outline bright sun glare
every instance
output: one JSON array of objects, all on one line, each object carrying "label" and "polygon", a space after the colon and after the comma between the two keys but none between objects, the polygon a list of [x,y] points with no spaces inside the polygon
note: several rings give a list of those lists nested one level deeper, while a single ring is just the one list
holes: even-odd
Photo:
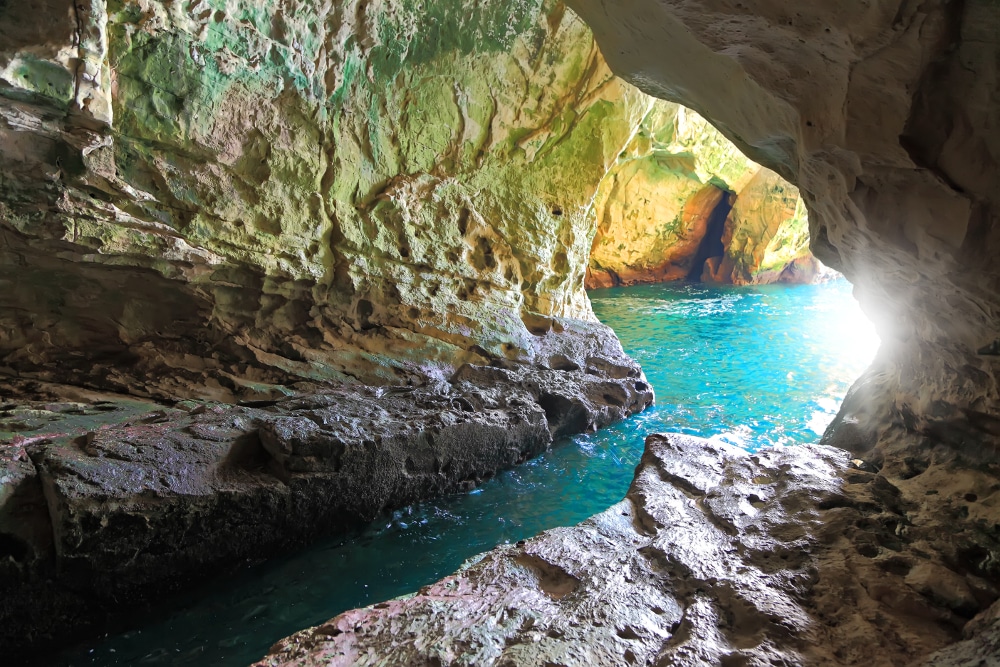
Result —
[{"label": "bright sun glare", "polygon": [[[843,301],[841,306],[837,308],[836,317],[830,318],[821,334],[828,341],[831,347],[841,350],[843,355],[850,357],[846,361],[860,369],[867,368],[872,362],[881,344],[881,340],[872,321],[865,315],[855,298],[851,298]],[[822,435],[838,410],[840,401],[831,395],[820,397],[816,401],[820,409],[813,412],[807,426],[818,435]]]}]

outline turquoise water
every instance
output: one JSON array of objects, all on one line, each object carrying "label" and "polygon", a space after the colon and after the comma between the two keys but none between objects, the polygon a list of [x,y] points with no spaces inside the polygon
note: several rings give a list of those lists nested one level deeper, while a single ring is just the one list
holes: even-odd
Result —
[{"label": "turquoise water", "polygon": [[274,641],[293,632],[324,621],[345,610],[401,595],[453,572],[465,559],[501,543],[525,538],[554,526],[574,524],[620,500],[629,485],[647,433],[669,430],[716,438],[747,448],[817,441],[849,386],[871,361],[878,339],[851,296],[850,285],[843,281],[817,286],[746,288],[668,285],[603,290],[591,293],[595,313],[618,333],[626,350],[642,365],[658,396],[655,408],[607,430],[562,442],[540,458],[503,474],[470,493],[423,503],[388,515],[355,538],[325,541],[302,553],[220,580],[175,603],[174,611],[142,621],[142,629],[82,645],[56,662],[65,665],[245,665],[260,658]]}]

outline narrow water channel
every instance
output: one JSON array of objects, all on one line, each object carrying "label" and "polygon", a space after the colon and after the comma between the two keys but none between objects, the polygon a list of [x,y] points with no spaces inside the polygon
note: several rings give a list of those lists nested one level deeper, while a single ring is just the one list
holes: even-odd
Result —
[{"label": "narrow water channel", "polygon": [[742,288],[676,284],[602,290],[590,294],[598,317],[616,330],[627,352],[640,362],[657,393],[657,406],[608,430],[563,441],[541,457],[492,480],[472,492],[416,505],[383,518],[357,537],[321,542],[307,551],[257,567],[203,588],[133,631],[85,644],[56,660],[55,665],[186,665],[243,666],[260,658],[275,640],[349,609],[411,592],[454,571],[467,558],[501,543],[528,537],[551,527],[574,524],[620,500],[632,478],[645,435],[658,431],[676,431],[720,439],[750,449],[817,441],[851,383],[870,362],[879,343],[870,324],[863,317],[844,280],[817,286]]}]

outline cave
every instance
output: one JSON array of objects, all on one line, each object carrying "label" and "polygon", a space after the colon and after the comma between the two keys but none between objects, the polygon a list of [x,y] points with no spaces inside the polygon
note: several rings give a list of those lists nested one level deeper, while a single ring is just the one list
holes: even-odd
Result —
[{"label": "cave", "polygon": [[[845,276],[883,343],[816,443],[750,450],[690,433],[648,432],[626,493],[558,528],[523,535],[443,572],[418,592],[317,619],[250,659],[262,664],[674,664],[941,665],[992,664],[1000,653],[1000,394],[997,371],[1000,217],[1000,7],[991,2],[819,3],[640,0],[618,5],[591,0],[456,0],[319,3],[312,0],[47,0],[0,5],[0,653],[13,662],[76,661],[98,634],[120,632],[206,586],[324,539],[346,539],[385,519],[391,529],[420,520],[419,502],[476,491],[491,477],[524,473],[562,437],[638,425],[655,401],[652,384],[612,330],[598,320],[585,288],[691,279],[737,285],[810,280],[826,267]],[[773,201],[794,232],[739,235],[738,216]],[[655,260],[616,265],[621,220],[630,220],[633,244],[659,245]],[[708,170],[695,158],[693,136],[702,137]],[[134,658],[171,661],[170,650]],[[262,598],[260,614],[283,612]],[[647,220],[671,223],[652,235]]]},{"label": "cave", "polygon": [[690,272],[686,276],[688,280],[698,281],[702,279],[706,262],[711,258],[721,258],[725,252],[723,237],[726,220],[732,209],[730,201],[730,196],[727,192],[709,215],[705,235],[698,247],[692,263]]}]

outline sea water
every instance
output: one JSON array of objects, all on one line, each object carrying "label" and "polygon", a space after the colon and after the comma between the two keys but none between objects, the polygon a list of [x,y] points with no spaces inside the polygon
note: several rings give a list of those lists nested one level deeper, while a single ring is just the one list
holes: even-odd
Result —
[{"label": "sea water", "polygon": [[641,364],[656,393],[656,406],[609,429],[559,442],[546,454],[487,482],[471,492],[417,504],[383,517],[357,536],[323,541],[306,551],[255,567],[193,591],[185,598],[173,600],[129,632],[85,644],[59,657],[55,665],[183,665],[244,666],[262,657],[276,640],[347,610],[411,592],[454,571],[465,559],[500,544],[526,538],[552,527],[574,524],[620,501],[629,486],[647,434],[665,430],[721,440],[747,449],[818,441],[850,385],[871,361],[879,342],[870,323],[864,318],[845,280],[814,286],[718,287],[673,284],[602,290],[590,293],[596,315],[616,331],[626,351]]}]

